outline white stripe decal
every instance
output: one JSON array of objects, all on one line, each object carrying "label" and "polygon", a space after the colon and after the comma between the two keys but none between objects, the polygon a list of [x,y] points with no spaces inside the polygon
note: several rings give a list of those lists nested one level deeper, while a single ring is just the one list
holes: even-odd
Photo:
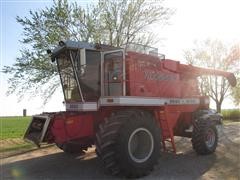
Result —
[{"label": "white stripe decal", "polygon": [[75,103],[66,103],[66,110],[69,111],[96,111],[102,106],[153,106],[172,105],[181,105],[200,104],[200,99],[198,98],[164,98],[144,97],[132,97],[123,96],[119,97],[101,97],[98,102],[98,103],[93,102]]},{"label": "white stripe decal", "polygon": [[200,100],[197,98],[154,98],[136,97],[104,97],[99,99],[99,106],[127,106],[156,106],[169,104],[171,105],[175,105],[194,104],[200,104]]},{"label": "white stripe decal", "polygon": [[66,103],[66,110],[69,111],[96,111],[98,110],[97,103],[91,102],[87,102],[83,103]]}]

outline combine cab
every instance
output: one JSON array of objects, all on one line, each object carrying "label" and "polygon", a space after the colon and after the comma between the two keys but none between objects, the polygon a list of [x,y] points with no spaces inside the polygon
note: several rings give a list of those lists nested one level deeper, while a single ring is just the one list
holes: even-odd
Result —
[{"label": "combine cab", "polygon": [[24,138],[30,140],[39,146],[43,143],[54,143],[66,153],[74,153],[81,152],[95,144],[96,152],[106,168],[112,174],[122,174],[128,177],[139,177],[148,174],[156,163],[162,151],[177,152],[174,141],[174,136],[188,137],[192,139],[193,149],[199,154],[209,154],[214,152],[217,146],[218,138],[216,126],[221,123],[222,116],[209,108],[209,98],[200,95],[197,83],[197,77],[203,75],[216,75],[226,77],[232,86],[236,86],[236,79],[232,73],[180,64],[180,62],[166,59],[154,50],[147,51],[145,47],[143,52],[125,51],[124,49],[103,45],[95,45],[81,42],[61,41],[56,49],[47,51],[51,56],[52,61],[57,63],[58,70],[60,77],[65,100],[66,112],[46,113],[35,116],[34,115]]}]

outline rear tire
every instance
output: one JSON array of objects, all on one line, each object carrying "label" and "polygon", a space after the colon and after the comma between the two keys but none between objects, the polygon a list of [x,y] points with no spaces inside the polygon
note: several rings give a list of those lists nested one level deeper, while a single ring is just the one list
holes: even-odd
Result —
[{"label": "rear tire", "polygon": [[160,143],[161,145],[160,129],[158,125],[155,120],[150,113],[146,112],[142,112],[137,110],[129,110],[127,111],[121,111],[112,116],[107,120],[106,120],[99,126],[99,130],[96,135],[96,150],[97,154],[102,161],[107,171],[113,175],[118,174],[122,174],[127,177],[140,177],[148,174],[152,170],[154,166],[157,162],[160,155]]},{"label": "rear tire", "polygon": [[199,154],[203,155],[210,154],[214,152],[215,152],[218,142],[218,135],[216,127],[216,124],[212,121],[208,119],[205,119],[201,117],[195,122],[192,136],[192,145],[194,150]]}]

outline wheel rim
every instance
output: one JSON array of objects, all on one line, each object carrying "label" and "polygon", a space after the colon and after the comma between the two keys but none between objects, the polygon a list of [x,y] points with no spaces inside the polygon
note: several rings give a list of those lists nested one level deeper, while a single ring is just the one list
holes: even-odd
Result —
[{"label": "wheel rim", "polygon": [[210,148],[212,148],[214,146],[216,137],[215,138],[215,133],[212,129],[208,129],[206,134],[206,138],[205,142],[207,147]]},{"label": "wheel rim", "polygon": [[132,160],[138,163],[141,163],[147,161],[151,155],[153,151],[154,147],[154,142],[153,137],[150,131],[145,128],[139,128],[135,130],[134,130],[130,136],[128,143],[128,151],[130,156]]}]

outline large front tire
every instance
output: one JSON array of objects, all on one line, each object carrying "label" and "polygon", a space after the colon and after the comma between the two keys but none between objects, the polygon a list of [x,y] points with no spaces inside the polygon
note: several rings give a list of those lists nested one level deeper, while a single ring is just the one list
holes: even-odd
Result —
[{"label": "large front tire", "polygon": [[158,125],[152,115],[147,112],[143,112],[136,110],[131,110],[125,111],[118,112],[107,120],[103,122],[100,126],[96,136],[96,150],[98,155],[103,162],[106,169],[113,175],[118,174],[122,174],[127,177],[140,177],[145,175],[149,173],[157,162],[160,155],[160,146],[161,142],[160,129]]}]

